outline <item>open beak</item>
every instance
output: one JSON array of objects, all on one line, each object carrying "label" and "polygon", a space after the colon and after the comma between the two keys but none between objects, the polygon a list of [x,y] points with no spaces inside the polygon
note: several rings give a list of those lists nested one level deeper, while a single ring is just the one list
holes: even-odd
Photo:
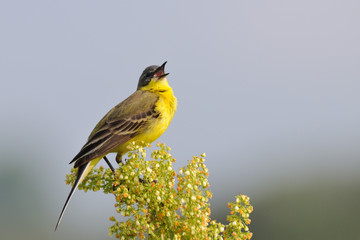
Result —
[{"label": "open beak", "polygon": [[153,78],[160,79],[161,79],[167,76],[170,73],[165,73],[164,69],[167,62],[168,61],[164,62],[161,66],[156,69],[153,76],[155,77]]}]

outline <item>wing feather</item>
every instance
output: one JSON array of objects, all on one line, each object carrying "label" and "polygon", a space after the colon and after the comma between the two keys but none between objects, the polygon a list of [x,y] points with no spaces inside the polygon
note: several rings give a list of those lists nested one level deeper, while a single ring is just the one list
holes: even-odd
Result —
[{"label": "wing feather", "polygon": [[155,109],[155,104],[158,98],[157,96],[148,92],[136,91],[135,93],[114,108],[107,114],[104,117],[97,125],[89,137],[88,141],[70,163],[76,162],[75,163],[74,167],[79,167],[94,159],[105,155],[111,152],[122,144],[126,143],[135,136],[143,131],[151,120],[159,117],[159,113]]}]

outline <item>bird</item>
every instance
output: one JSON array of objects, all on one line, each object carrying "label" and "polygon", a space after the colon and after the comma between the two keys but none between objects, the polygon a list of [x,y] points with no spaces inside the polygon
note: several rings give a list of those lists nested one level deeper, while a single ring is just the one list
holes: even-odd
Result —
[{"label": "bird", "polygon": [[74,163],[74,168],[78,169],[75,181],[66,200],[55,227],[55,232],[61,221],[65,211],[76,189],[96,164],[103,158],[109,165],[113,172],[115,171],[106,157],[107,153],[117,153],[116,158],[116,163],[121,163],[122,156],[129,151],[127,147],[132,141],[138,144],[144,143],[149,144],[159,138],[165,131],[168,127],[177,109],[177,100],[172,89],[168,83],[167,78],[168,73],[165,73],[166,62],[160,66],[152,65],[147,67],[142,73],[139,79],[136,91],[127,98],[110,110],[98,123],[90,134],[86,143],[70,163]]}]

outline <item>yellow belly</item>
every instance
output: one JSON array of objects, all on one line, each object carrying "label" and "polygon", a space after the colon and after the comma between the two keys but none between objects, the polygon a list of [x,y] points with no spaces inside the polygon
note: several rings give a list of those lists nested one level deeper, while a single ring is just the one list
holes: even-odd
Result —
[{"label": "yellow belly", "polygon": [[128,151],[127,146],[133,141],[139,145],[142,141],[146,144],[154,142],[157,139],[165,132],[169,125],[173,117],[177,107],[177,101],[172,92],[164,94],[159,94],[159,99],[156,105],[155,110],[160,113],[159,117],[152,122],[139,134],[132,139],[118,147],[112,152],[116,152],[122,154],[126,153]]}]

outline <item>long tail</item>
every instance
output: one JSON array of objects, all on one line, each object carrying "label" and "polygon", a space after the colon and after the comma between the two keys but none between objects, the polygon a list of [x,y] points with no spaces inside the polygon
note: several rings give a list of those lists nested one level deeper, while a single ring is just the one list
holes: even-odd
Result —
[{"label": "long tail", "polygon": [[100,161],[102,157],[101,158],[95,159],[83,165],[78,167],[78,170],[76,179],[67,198],[60,215],[56,225],[55,230],[56,231],[61,221],[65,211],[74,193],[78,186],[83,180],[94,166]]}]

